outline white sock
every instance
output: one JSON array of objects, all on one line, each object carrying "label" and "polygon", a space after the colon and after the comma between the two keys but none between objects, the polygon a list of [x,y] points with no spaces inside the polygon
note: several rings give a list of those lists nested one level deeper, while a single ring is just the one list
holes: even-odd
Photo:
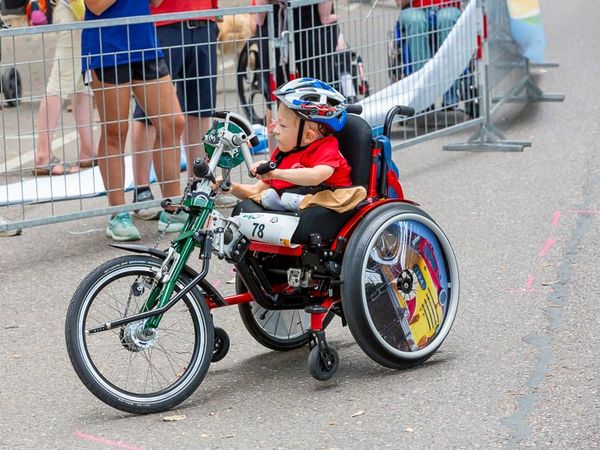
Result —
[{"label": "white sock", "polygon": [[299,206],[301,202],[305,195],[298,194],[292,193],[284,192],[281,197],[281,204],[286,210],[291,211],[299,211]]},{"label": "white sock", "polygon": [[271,188],[264,191],[261,196],[261,202],[263,207],[270,210],[281,211],[286,211],[285,207],[282,205],[281,200],[278,194],[275,189]]}]

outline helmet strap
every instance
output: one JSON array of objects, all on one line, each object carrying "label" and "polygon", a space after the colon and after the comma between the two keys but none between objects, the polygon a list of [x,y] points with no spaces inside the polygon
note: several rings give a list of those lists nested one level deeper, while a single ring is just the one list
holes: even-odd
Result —
[{"label": "helmet strap", "polygon": [[300,119],[300,122],[298,130],[297,141],[296,149],[301,148],[303,135],[304,131],[305,124],[305,120],[304,119]]}]

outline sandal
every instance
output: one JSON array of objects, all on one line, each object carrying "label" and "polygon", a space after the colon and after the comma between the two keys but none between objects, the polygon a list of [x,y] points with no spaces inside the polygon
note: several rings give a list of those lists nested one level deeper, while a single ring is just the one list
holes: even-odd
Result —
[{"label": "sandal", "polygon": [[95,167],[98,163],[96,158],[90,158],[92,159],[83,160],[79,162],[79,167],[82,169],[87,168],[91,168]]},{"label": "sandal", "polygon": [[[35,167],[32,168],[32,174],[35,176],[56,176],[65,175],[77,172],[79,170],[71,170],[76,167],[66,164],[59,159],[55,156],[51,156],[49,164]],[[53,172],[54,167],[62,167],[62,172],[58,173]]]}]

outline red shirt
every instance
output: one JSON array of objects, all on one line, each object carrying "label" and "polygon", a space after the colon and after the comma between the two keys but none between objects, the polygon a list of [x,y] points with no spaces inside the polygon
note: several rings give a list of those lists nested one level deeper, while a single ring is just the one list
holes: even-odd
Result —
[{"label": "red shirt", "polygon": [[[200,10],[217,9],[218,7],[218,0],[165,0],[157,7],[151,7],[151,14],[157,14],[196,11]],[[179,21],[168,20],[170,21],[162,21],[157,23],[157,26],[167,25],[168,24],[176,23]],[[204,17],[198,19],[210,20],[214,20],[214,17]]]},{"label": "red shirt", "polygon": [[440,6],[454,6],[458,8],[460,7],[460,1],[454,0],[412,0],[411,6],[415,8],[423,7]]},{"label": "red shirt", "polygon": [[[336,188],[341,187],[348,187],[352,186],[351,175],[351,169],[348,163],[339,150],[338,140],[333,136],[327,136],[308,145],[308,147],[301,151],[288,154],[285,156],[278,167],[280,169],[311,168],[320,165],[331,166],[334,170],[333,174],[323,183]],[[273,179],[275,180],[264,180],[275,189],[279,190],[297,186],[292,183],[286,181]],[[271,161],[276,161],[275,157],[281,151],[277,148],[271,156]]]}]

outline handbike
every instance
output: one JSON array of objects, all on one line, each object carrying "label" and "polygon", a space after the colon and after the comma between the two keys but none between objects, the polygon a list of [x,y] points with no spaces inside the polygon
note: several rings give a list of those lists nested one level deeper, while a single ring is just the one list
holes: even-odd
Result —
[{"label": "handbike", "polygon": [[[203,141],[211,161],[194,160],[194,176],[178,207],[189,214],[188,222],[166,251],[134,244],[111,244],[132,254],[112,259],[92,271],[79,285],[69,305],[65,324],[67,350],[74,369],[85,386],[100,400],[118,409],[137,414],[160,412],[174,407],[191,395],[204,379],[211,363],[224,358],[230,345],[226,331],[213,325],[211,309],[237,304],[243,322],[252,337],[268,348],[283,351],[309,346],[308,368],[311,375],[320,381],[331,378],[339,365],[338,351],[326,341],[325,328],[336,315],[348,326],[356,342],[371,359],[391,369],[416,367],[434,354],[449,332],[457,311],[459,292],[458,267],[450,242],[435,221],[412,201],[387,198],[387,172],[381,151],[389,142],[386,136],[372,138],[370,126],[360,117],[351,113],[343,130],[336,135],[351,167],[353,184],[366,186],[368,198],[352,211],[340,214],[319,206],[309,207],[298,213],[268,212],[246,199],[228,219],[214,209],[214,173],[217,166],[230,169],[244,163],[249,171],[253,165],[249,147],[257,142],[250,125],[242,115],[220,111]],[[223,297],[206,278],[213,254],[233,264],[237,274],[237,295]],[[198,273],[186,264],[195,248],[203,265]],[[396,106],[388,115],[384,129],[388,135],[394,114],[411,112]],[[360,106],[350,104],[347,111],[360,113]],[[226,179],[219,189],[228,188]]]}]

